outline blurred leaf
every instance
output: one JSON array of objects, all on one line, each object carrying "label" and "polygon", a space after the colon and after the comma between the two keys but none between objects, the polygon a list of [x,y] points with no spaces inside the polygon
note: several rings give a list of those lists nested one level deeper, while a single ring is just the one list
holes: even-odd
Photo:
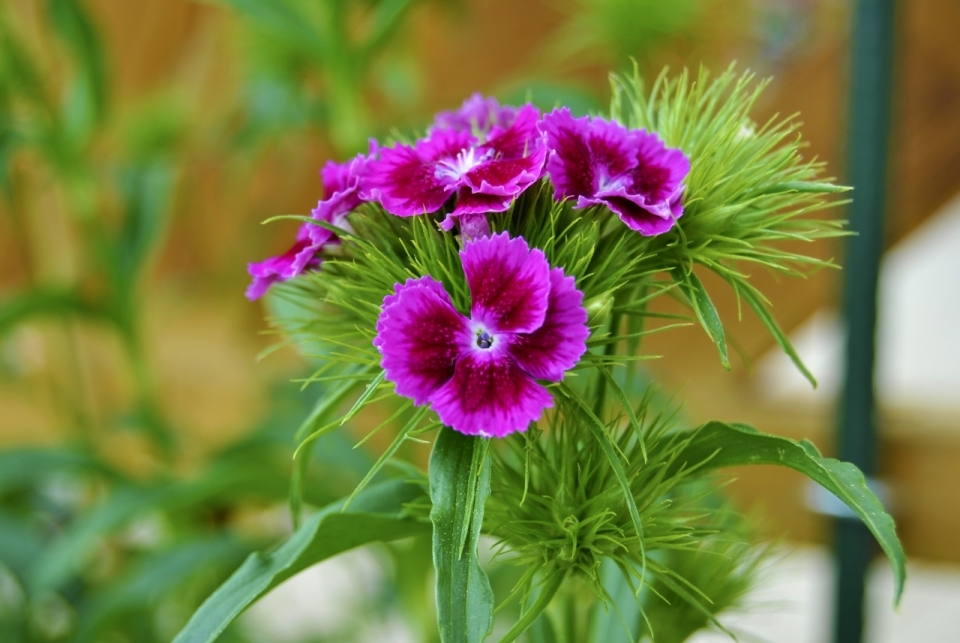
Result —
[{"label": "blurred leaf", "polygon": [[381,49],[397,31],[402,22],[404,14],[413,2],[413,0],[382,0],[376,4],[370,28],[361,50],[361,55],[370,56]]},{"label": "blurred leaf", "polygon": [[322,35],[313,28],[308,15],[301,11],[293,8],[288,0],[206,0],[232,7],[258,29],[265,31],[287,43],[295,44],[304,50],[319,55],[323,48]]},{"label": "blurred leaf", "polygon": [[118,177],[118,186],[123,202],[125,217],[119,240],[120,272],[131,287],[146,257],[157,243],[170,206],[176,173],[170,164],[161,160],[150,162],[142,162],[123,168]]},{"label": "blurred leaf", "polygon": [[0,511],[0,560],[12,569],[16,574],[23,577],[32,563],[39,555],[43,546],[42,534],[33,526],[26,521],[5,511]]},{"label": "blurred leaf", "polygon": [[868,487],[862,472],[852,464],[822,457],[813,444],[805,440],[799,443],[786,438],[762,433],[746,425],[721,423],[714,421],[706,424],[695,431],[689,442],[676,457],[667,476],[674,475],[682,468],[698,466],[705,470],[732,466],[766,464],[785,466],[805,474],[835,495],[859,516],[874,535],[888,557],[893,568],[895,585],[895,603],[899,602],[906,574],[904,552],[897,536],[893,520],[886,512],[881,502]]},{"label": "blurred leaf", "polygon": [[0,302],[0,337],[10,332],[19,324],[38,317],[57,317],[73,315],[90,319],[103,321],[114,319],[106,310],[84,297],[76,289],[51,287],[38,287],[12,296]]},{"label": "blurred leaf", "polygon": [[229,579],[208,598],[175,639],[173,643],[212,643],[241,612],[273,588],[309,566],[363,544],[376,541],[389,541],[429,532],[430,525],[405,515],[404,504],[423,498],[423,490],[418,486],[395,480],[370,487],[354,500],[349,511],[342,513],[342,502],[331,505],[314,515],[284,543],[270,554],[253,553]]},{"label": "blurred leaf", "polygon": [[23,448],[4,451],[0,452],[0,493],[12,487],[34,484],[38,481],[60,473],[75,474],[97,474],[113,482],[122,481],[124,476],[100,460],[86,454],[66,449]]},{"label": "blurred leaf", "polygon": [[45,550],[30,574],[30,588],[34,593],[59,587],[84,567],[99,541],[127,525],[135,518],[155,510],[167,511],[173,514],[182,513],[209,503],[213,504],[247,498],[278,501],[286,495],[287,482],[284,474],[269,467],[248,462],[218,463],[193,481],[160,483],[150,487],[130,486],[117,488],[99,504],[85,512]]},{"label": "blurred leaf", "polygon": [[88,15],[77,0],[47,0],[47,7],[49,18],[54,28],[69,47],[78,66],[79,78],[72,91],[73,95],[68,101],[67,120],[80,119],[72,125],[78,135],[86,134],[96,124],[102,121],[106,113],[108,89],[104,58],[99,37]]},{"label": "blurred leaf", "polygon": [[490,492],[490,461],[487,455],[488,441],[479,437],[466,436],[443,426],[438,433],[429,464],[430,495],[433,506],[430,516],[433,526],[433,555],[436,572],[436,601],[442,643],[480,643],[492,629],[493,595],[489,581],[478,560],[478,547],[485,502]]},{"label": "blurred leaf", "polygon": [[138,563],[98,593],[88,598],[80,609],[80,626],[73,643],[86,643],[98,640],[117,618],[131,612],[140,612],[154,608],[164,596],[176,590],[199,573],[207,574],[219,568],[235,565],[237,561],[249,552],[249,548],[231,538],[225,537],[188,542],[160,553]]},{"label": "blurred leaf", "polygon": [[143,489],[125,486],[116,490],[98,505],[79,517],[77,521],[47,548],[30,571],[28,584],[32,594],[36,595],[58,587],[84,566],[100,538],[122,527],[135,517],[154,506],[166,496],[175,492],[170,488]]}]

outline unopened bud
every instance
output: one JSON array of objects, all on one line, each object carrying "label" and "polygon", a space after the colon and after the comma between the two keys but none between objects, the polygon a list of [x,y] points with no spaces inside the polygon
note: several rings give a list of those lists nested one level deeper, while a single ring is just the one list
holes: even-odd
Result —
[{"label": "unopened bud", "polygon": [[609,316],[613,306],[613,299],[609,294],[605,293],[591,298],[586,301],[584,305],[588,314],[588,326],[596,328],[605,323]]}]

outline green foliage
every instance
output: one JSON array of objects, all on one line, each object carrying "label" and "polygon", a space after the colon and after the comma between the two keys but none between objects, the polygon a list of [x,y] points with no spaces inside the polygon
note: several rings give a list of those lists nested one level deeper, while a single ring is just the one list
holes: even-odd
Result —
[{"label": "green foliage", "polygon": [[[371,104],[367,90],[379,77],[374,73],[378,60],[402,28],[415,0],[378,0],[373,2],[338,0],[317,3],[306,0],[207,0],[230,6],[242,16],[250,31],[246,40],[253,71],[246,90],[245,127],[240,140],[249,140],[321,124],[338,153],[351,153],[363,148],[375,124],[373,113],[383,106]],[[383,91],[386,97],[395,92]]]},{"label": "green foliage", "polygon": [[253,553],[244,563],[199,609],[176,638],[174,643],[209,643],[216,640],[228,625],[247,607],[280,583],[306,568],[330,557],[369,542],[395,540],[427,532],[430,526],[409,514],[405,507],[424,494],[420,486],[397,480],[370,488],[356,498],[347,512],[341,501],[318,512],[282,545],[270,554]]},{"label": "green foliage", "polygon": [[692,439],[678,456],[672,467],[672,471],[680,471],[686,466],[700,466],[703,470],[739,465],[770,464],[792,468],[811,478],[840,499],[860,517],[876,538],[891,562],[894,574],[894,601],[899,602],[906,575],[906,557],[895,531],[894,521],[868,486],[863,474],[854,465],[829,458],[823,458],[815,446],[806,440],[799,443],[786,438],[764,434],[748,426],[710,422],[697,430]]},{"label": "green foliage", "polygon": [[433,527],[433,560],[436,573],[436,600],[441,639],[445,643],[481,643],[492,629],[493,595],[487,575],[480,565],[477,551],[486,502],[490,491],[490,462],[487,456],[489,441],[483,438],[464,436],[448,428],[441,428],[436,438],[429,468],[432,508],[430,516]]}]

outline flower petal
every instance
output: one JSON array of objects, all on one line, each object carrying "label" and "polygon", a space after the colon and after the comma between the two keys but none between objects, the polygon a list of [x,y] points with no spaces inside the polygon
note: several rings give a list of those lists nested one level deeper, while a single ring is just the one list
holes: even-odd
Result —
[{"label": "flower petal", "polygon": [[319,267],[321,260],[317,255],[324,245],[337,241],[332,232],[320,226],[305,222],[299,227],[294,245],[282,255],[269,258],[261,262],[248,263],[248,272],[253,278],[245,293],[246,297],[252,301],[261,297],[275,283],[286,281],[297,276],[307,269]]},{"label": "flower petal", "polygon": [[453,377],[431,396],[431,406],[443,423],[464,434],[488,437],[501,437],[514,432],[526,430],[530,423],[539,419],[543,410],[553,405],[551,394],[519,368],[505,352],[494,350],[478,350],[468,352],[457,361]]},{"label": "flower petal", "polygon": [[625,128],[617,123],[589,117],[573,118],[568,108],[562,108],[545,115],[540,127],[547,136],[547,143],[550,153],[546,163],[546,169],[555,187],[557,199],[581,196],[590,197],[596,195],[603,182],[621,176],[633,166],[637,151],[637,143]]},{"label": "flower petal", "polygon": [[542,325],[546,314],[550,286],[549,266],[543,252],[538,249],[530,249],[525,240],[521,238],[510,239],[507,232],[468,243],[460,253],[464,270],[472,299],[471,319],[487,326],[492,331],[526,333],[534,331]]},{"label": "flower petal", "polygon": [[394,383],[397,394],[412,398],[415,404],[422,404],[454,375],[454,367],[461,354],[469,348],[471,337],[467,319],[455,310],[441,284],[431,277],[427,276],[397,286],[395,293],[385,298],[383,309],[377,324],[377,334],[373,342],[382,354],[381,365],[385,372],[385,378]]},{"label": "flower petal", "polygon": [[479,93],[475,93],[465,101],[458,110],[441,112],[436,115],[433,127],[437,129],[444,129],[449,128],[486,134],[495,126],[506,128],[516,117],[517,108],[509,106],[500,106],[496,98],[488,98]]},{"label": "flower petal", "polygon": [[587,324],[588,313],[582,304],[584,294],[576,288],[574,277],[565,276],[561,267],[550,270],[550,292],[547,312],[543,325],[532,333],[514,335],[510,340],[507,350],[521,368],[537,379],[560,381],[565,373],[575,365],[586,351],[586,341],[589,335]]},{"label": "flower petal", "polygon": [[325,198],[329,199],[337,192],[342,192],[356,188],[360,178],[365,174],[367,167],[377,156],[379,149],[379,143],[374,139],[370,139],[368,154],[359,154],[345,163],[337,163],[329,160],[320,171]]},{"label": "flower petal", "polygon": [[541,139],[537,139],[531,155],[520,158],[497,158],[482,162],[463,176],[464,184],[476,193],[493,195],[516,196],[541,177],[547,150]]},{"label": "flower petal", "polygon": [[382,150],[380,159],[371,163],[362,189],[371,198],[379,201],[388,212],[400,216],[412,216],[438,210],[446,201],[457,186],[443,180],[437,172],[437,162],[444,159],[456,158],[459,153],[471,147],[475,140],[470,132],[447,130],[434,130],[427,139],[419,140],[414,147],[400,145]]},{"label": "flower petal", "polygon": [[514,159],[530,155],[536,145],[540,143],[541,136],[538,127],[540,116],[539,110],[531,104],[526,104],[518,109],[512,122],[507,128],[499,124],[491,129],[489,140],[480,148],[486,150],[492,150],[500,157]]},{"label": "flower petal", "polygon": [[648,203],[659,202],[668,202],[674,197],[690,170],[690,161],[681,150],[667,147],[657,135],[643,130],[638,130],[632,133],[637,142],[636,165],[629,173],[631,181],[628,191],[645,196]]},{"label": "flower petal", "polygon": [[[653,236],[661,234],[671,229],[683,211],[680,195],[674,200],[651,205],[644,204],[642,199],[614,196],[604,197],[602,201],[630,228],[645,236]],[[601,200],[591,200],[595,203],[601,202]],[[636,203],[640,200],[641,204]]]}]

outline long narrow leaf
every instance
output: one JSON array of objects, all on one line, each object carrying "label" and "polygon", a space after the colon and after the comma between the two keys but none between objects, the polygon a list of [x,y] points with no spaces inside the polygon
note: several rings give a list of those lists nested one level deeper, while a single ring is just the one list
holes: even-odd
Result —
[{"label": "long narrow leaf", "polygon": [[859,516],[874,535],[888,557],[893,568],[895,585],[895,603],[899,602],[906,574],[906,557],[896,533],[894,522],[874,493],[870,490],[862,473],[854,465],[822,456],[813,444],[806,441],[799,443],[783,437],[765,434],[745,425],[711,422],[700,427],[673,463],[669,475],[683,467],[701,464],[706,469],[745,465],[767,464],[790,467],[806,475],[834,494]]},{"label": "long narrow leaf", "polygon": [[252,553],[239,569],[207,599],[175,639],[173,643],[211,643],[250,605],[282,582],[310,566],[360,545],[376,541],[391,541],[429,532],[430,526],[426,523],[404,515],[404,505],[423,498],[423,490],[418,486],[395,480],[370,487],[355,500],[349,512],[341,513],[342,503],[335,503],[316,514],[273,553]]}]

